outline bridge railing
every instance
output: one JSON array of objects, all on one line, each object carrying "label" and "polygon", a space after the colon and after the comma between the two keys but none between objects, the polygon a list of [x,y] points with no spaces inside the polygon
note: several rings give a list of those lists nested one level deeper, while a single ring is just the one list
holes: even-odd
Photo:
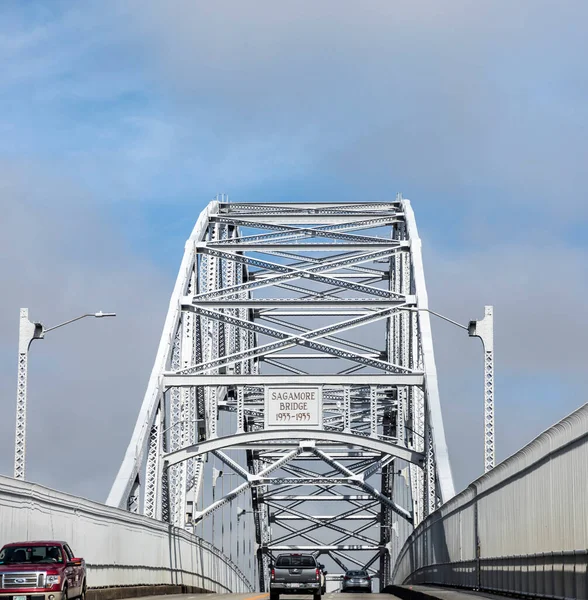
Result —
[{"label": "bridge railing", "polygon": [[39,485],[0,476],[0,543],[46,539],[67,541],[76,555],[84,558],[88,566],[88,588],[138,586],[180,586],[186,589],[197,589],[215,592],[248,592],[254,588],[234,563],[214,546],[182,529],[139,515],[60,492]]},{"label": "bridge railing", "polygon": [[394,584],[436,584],[548,598],[588,598],[587,552],[588,544],[588,503],[585,498],[588,487],[588,403],[539,436],[531,443],[479,479],[424,520],[408,538],[399,555],[393,575]]},{"label": "bridge railing", "polygon": [[586,584],[588,559],[586,551],[570,551],[545,553],[530,555],[507,556],[424,566],[412,573],[410,584],[430,584],[477,589],[499,593],[516,593],[524,596],[550,598],[568,598],[579,599],[588,597],[588,588]]}]

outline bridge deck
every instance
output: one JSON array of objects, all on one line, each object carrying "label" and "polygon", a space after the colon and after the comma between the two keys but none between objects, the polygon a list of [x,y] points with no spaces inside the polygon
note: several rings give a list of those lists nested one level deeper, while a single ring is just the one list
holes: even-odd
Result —
[{"label": "bridge deck", "polygon": [[[137,598],[134,600],[234,600],[269,600],[269,593],[265,593],[253,592],[254,593],[236,594],[216,594],[212,593],[198,594],[182,594],[174,595],[146,596],[142,598]],[[323,595],[323,600],[398,600],[398,597],[391,594],[375,594],[347,593],[343,594],[339,593],[328,593]],[[287,598],[287,600],[308,600],[313,597],[310,595],[282,595],[281,598]]]},{"label": "bridge deck", "polygon": [[405,598],[409,598],[413,595],[409,592],[416,592],[413,597],[428,598],[442,600],[479,600],[482,598],[486,598],[494,600],[505,600],[509,597],[483,592],[477,592],[452,588],[444,588],[432,586],[426,586],[413,585],[409,586],[398,586],[403,588],[404,593],[399,592],[399,596],[385,595],[381,595],[389,598],[400,597]]},{"label": "bridge deck", "polygon": [[[137,598],[134,600],[234,600],[269,600],[269,593],[265,593],[253,592],[254,593],[236,594],[216,594],[212,593],[198,594],[184,594],[172,595],[148,596],[141,598]],[[328,593],[323,595],[323,600],[399,600],[398,597],[391,594],[375,594],[347,593],[343,594],[339,593]],[[289,600],[308,600],[313,597],[310,595],[283,595],[280,597]]]},{"label": "bridge deck", "polygon": [[[416,592],[415,597],[443,600],[478,600],[485,598],[496,600],[506,600],[507,597],[494,594],[464,590],[414,585],[416,586],[399,586],[404,591],[398,595],[389,594],[335,593],[328,593],[322,596],[324,600],[398,600],[402,598],[408,598],[412,596],[411,592]],[[147,596],[135,600],[205,600],[251,600],[269,600],[269,593],[254,592],[242,594],[216,594],[212,593],[200,594],[187,594],[152,596]],[[288,595],[282,597],[288,600],[309,600],[311,595]]]}]

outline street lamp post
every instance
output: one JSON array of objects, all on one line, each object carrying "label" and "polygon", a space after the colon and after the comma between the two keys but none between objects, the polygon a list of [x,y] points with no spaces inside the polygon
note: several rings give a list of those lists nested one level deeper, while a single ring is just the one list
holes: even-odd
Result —
[{"label": "street lamp post", "polygon": [[[212,467],[212,502],[215,503],[216,499],[216,488],[218,479],[221,478],[221,497],[224,497],[224,479],[227,477],[237,476],[237,473],[230,472],[228,473],[221,469],[217,469],[216,467]],[[212,513],[212,535],[213,545],[215,545],[215,510]],[[221,548],[224,552],[224,517],[221,521]],[[230,551],[232,554],[232,520],[229,523],[229,543]],[[229,506],[232,507],[232,498],[229,502]]]},{"label": "street lamp post", "polygon": [[494,468],[495,464],[495,427],[494,404],[494,358],[493,335],[493,306],[485,306],[485,314],[484,318],[478,321],[470,321],[468,328],[469,337],[477,337],[481,339],[483,345],[484,357],[484,463],[485,473]]},{"label": "street lamp post", "polygon": [[[259,511],[252,510],[248,510],[237,506],[237,529],[239,521],[244,515],[249,513],[254,514]],[[243,520],[243,535],[242,556],[244,560],[246,552],[246,539],[245,541],[246,534],[246,530],[245,528],[246,524]],[[251,539],[249,539],[250,546],[249,551],[249,570],[251,571],[252,566],[251,559],[252,561],[251,546]],[[237,548],[239,545],[239,531],[237,531]]]},{"label": "street lamp post", "polygon": [[[218,478],[223,476],[223,471],[212,467],[212,503],[214,504],[216,500],[216,487]],[[215,510],[212,513],[212,544],[215,545]]]},{"label": "street lamp post", "polygon": [[[237,507],[237,556],[239,552],[239,522],[242,516],[248,513],[253,513],[253,510],[250,511],[243,508]],[[246,524],[244,519],[243,524],[243,540],[242,555],[244,559],[246,551],[245,548],[245,541],[246,533],[245,528]]]},{"label": "street lamp post", "polygon": [[27,308],[20,308],[19,343],[16,419],[14,467],[14,479],[25,480],[26,452],[26,429],[27,395],[28,361],[28,352],[33,339],[43,339],[46,333],[63,326],[86,317],[114,317],[116,313],[87,313],[50,328],[45,328],[42,323],[29,321]]},{"label": "street lamp post", "polygon": [[494,358],[493,335],[493,306],[486,305],[484,318],[478,321],[470,321],[467,327],[445,316],[426,308],[408,308],[411,310],[427,312],[467,331],[470,337],[478,337],[482,340],[484,355],[484,473],[489,471],[495,467],[495,436],[494,413]]}]

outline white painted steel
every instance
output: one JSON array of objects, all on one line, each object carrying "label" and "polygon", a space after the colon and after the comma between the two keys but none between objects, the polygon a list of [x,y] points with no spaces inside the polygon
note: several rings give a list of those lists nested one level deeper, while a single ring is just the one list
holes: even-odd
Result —
[{"label": "white painted steel", "polygon": [[163,392],[161,381],[161,375],[168,367],[168,363],[179,321],[181,316],[180,299],[186,294],[192,272],[194,268],[195,252],[194,243],[203,237],[208,226],[209,216],[212,212],[216,212],[218,203],[212,201],[200,215],[190,237],[186,243],[184,255],[172,294],[171,299],[155,361],[144,398],[132,436],[124,458],[107,499],[108,505],[126,508],[131,487],[138,476],[143,458],[147,451],[150,433],[157,410],[161,403]]},{"label": "white painted steel", "polygon": [[[426,410],[428,414],[428,422],[432,432],[432,442],[434,450],[434,458],[438,475],[438,493],[442,502],[446,502],[455,495],[453,480],[444,430],[438,386],[436,365],[434,356],[432,335],[428,311],[428,296],[426,288],[421,249],[422,245],[416,226],[416,222],[410,201],[403,199],[403,205],[411,247],[411,254],[415,291],[417,298],[417,307],[424,310],[419,312],[420,337],[424,368],[426,375]],[[434,489],[430,489],[430,494],[437,493]]]},{"label": "white painted steel", "polygon": [[0,538],[3,542],[48,539],[67,540],[76,555],[85,558],[88,568],[88,587],[92,587],[172,584],[198,587],[215,592],[247,592],[253,590],[243,573],[216,548],[182,529],[175,528],[166,523],[46,488],[42,486],[0,476]]},{"label": "white painted steel", "polygon": [[[231,523],[235,515],[232,501],[246,491],[252,509],[242,514],[253,522],[259,587],[265,591],[270,557],[282,547],[321,548],[339,567],[363,565],[375,574],[378,559],[388,581],[393,556],[413,526],[454,493],[442,422],[420,245],[413,212],[408,201],[365,203],[230,203],[223,200],[212,202],[201,215],[188,241],[170,304],[156,360],[132,438],[107,503],[157,517],[188,530],[200,529],[216,539],[219,527],[208,527],[219,510]],[[313,425],[293,431],[272,430],[262,402],[269,387],[279,385],[303,390],[320,385],[322,400],[320,414],[311,415]],[[219,472],[219,460],[227,474],[242,478],[219,496],[209,479]],[[329,521],[313,520],[312,502],[327,499],[338,508]],[[372,521],[346,529],[341,526],[366,510],[375,515]],[[306,515],[307,524],[298,529],[272,517]],[[293,500],[276,507],[274,497],[285,498],[289,491]],[[354,551],[371,555],[360,560]],[[385,526],[373,526],[378,517]]]},{"label": "white painted steel", "polygon": [[28,352],[33,339],[43,339],[46,333],[87,317],[94,317],[99,318],[116,316],[116,313],[106,313],[101,311],[94,313],[86,313],[49,328],[45,328],[42,323],[29,321],[27,308],[21,308],[19,324],[19,347],[17,387],[16,421],[14,459],[14,478],[24,480],[26,475],[26,432],[27,398],[28,358]]},{"label": "white painted steel", "polygon": [[28,360],[28,350],[33,339],[42,337],[42,325],[29,321],[27,308],[20,308],[19,333],[17,392],[15,440],[14,463],[14,478],[24,480],[25,476],[26,462],[26,432],[27,398]]},{"label": "white painted steel", "polygon": [[495,467],[495,422],[494,399],[494,341],[493,306],[486,306],[484,319],[477,321],[470,321],[468,329],[470,337],[477,337],[481,339],[483,345],[484,355],[484,470],[487,472]]},{"label": "white painted steel", "polygon": [[[164,374],[163,379],[163,384],[165,388],[176,386],[178,387],[199,385],[206,386],[219,386],[223,380],[233,385],[250,385],[255,386],[278,385],[290,385],[299,382],[299,377],[287,375],[187,375]],[[359,385],[368,385],[372,384],[388,386],[402,385],[407,386],[422,386],[424,381],[424,375],[419,373],[400,373],[396,374],[383,374],[355,375],[353,381]],[[324,384],[341,385],[350,380],[347,375],[328,374],[326,375],[305,375],[305,382],[309,385]]]},{"label": "white painted steel", "polygon": [[553,598],[587,599],[588,595],[587,575],[588,519],[588,403],[543,433],[522,449],[487,473],[424,520],[410,536],[401,551],[394,573],[395,583],[434,583]]},{"label": "white painted steel", "polygon": [[277,449],[293,446],[298,447],[302,451],[317,447],[321,441],[330,442],[332,446],[374,450],[384,455],[397,456],[404,460],[418,465],[422,465],[424,458],[422,454],[398,445],[364,436],[355,436],[350,433],[324,431],[320,430],[292,430],[287,432],[287,440],[283,431],[270,429],[251,433],[243,433],[205,441],[199,444],[182,448],[174,452],[162,456],[168,466],[177,464],[189,458],[224,448],[243,446],[251,447],[253,444],[273,441],[282,443],[274,443],[273,447]]}]

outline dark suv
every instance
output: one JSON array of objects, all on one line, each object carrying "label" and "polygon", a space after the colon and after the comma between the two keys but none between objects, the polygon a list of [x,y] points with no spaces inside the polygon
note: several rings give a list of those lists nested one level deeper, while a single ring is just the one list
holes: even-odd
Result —
[{"label": "dark suv", "polygon": [[280,594],[312,594],[314,600],[321,600],[321,593],[322,589],[321,580],[321,571],[313,555],[307,554],[282,554],[277,557],[275,565],[271,565],[270,588],[270,600],[278,600]]}]

